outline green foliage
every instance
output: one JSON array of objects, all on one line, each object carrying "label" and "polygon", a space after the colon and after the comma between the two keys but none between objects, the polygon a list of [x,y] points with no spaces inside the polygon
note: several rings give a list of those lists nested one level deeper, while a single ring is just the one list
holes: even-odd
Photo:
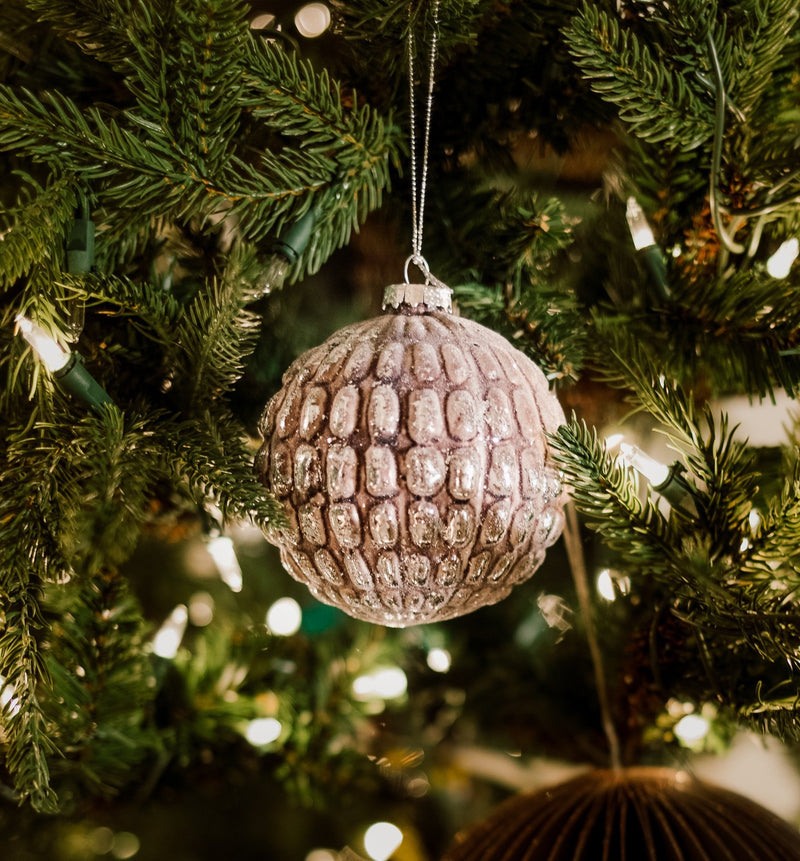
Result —
[{"label": "green foliage", "polygon": [[[0,621],[0,678],[5,696],[2,714],[2,734],[6,766],[13,777],[21,799],[29,798],[37,809],[48,812],[55,811],[56,799],[49,785],[48,756],[56,750],[42,704],[49,694],[50,684],[41,648],[41,637],[46,625],[41,606],[42,591],[46,583],[59,578],[66,570],[57,542],[59,511],[48,456],[54,456],[54,440],[44,428],[31,435],[29,427],[12,426],[6,429],[0,464],[0,557],[5,561],[0,573],[0,601],[4,610]],[[34,465],[39,467],[32,476],[31,471]]]},{"label": "green foliage", "polygon": [[[696,629],[701,656],[712,676],[734,658],[743,666],[756,666],[768,662],[760,678],[743,676],[720,694],[732,706],[742,707],[749,715],[763,712],[751,706],[757,690],[777,682],[771,670],[777,665],[796,667],[795,644],[800,624],[796,595],[798,585],[796,561],[800,523],[797,518],[800,490],[797,471],[787,479],[781,497],[773,501],[754,527],[751,515],[760,490],[754,455],[745,442],[737,439],[724,416],[717,419],[706,409],[701,419],[687,393],[666,378],[643,348],[626,343],[624,354],[619,340],[607,381],[633,387],[637,402],[662,425],[686,467],[681,480],[682,498],[675,501],[667,519],[654,504],[649,489],[644,503],[639,500],[630,472],[609,455],[594,433],[574,419],[554,435],[555,456],[571,489],[576,504],[590,524],[621,557],[633,577],[652,578],[665,590],[674,615]],[[779,684],[793,686],[793,679],[778,676]]]},{"label": "green foliage", "polygon": [[539,364],[550,379],[577,379],[585,348],[581,311],[559,268],[561,254],[572,245],[572,223],[559,200],[552,198],[540,201],[534,193],[487,191],[480,189],[461,189],[447,204],[449,211],[459,212],[459,223],[450,225],[448,251],[456,250],[456,260],[435,261],[434,268],[455,285],[454,298],[461,312],[503,334]]},{"label": "green foliage", "polygon": [[57,270],[63,265],[59,252],[63,247],[63,238],[67,225],[71,222],[76,202],[72,183],[65,179],[55,180],[46,188],[42,188],[33,180],[22,189],[23,198],[15,209],[2,213],[0,252],[0,289],[11,287],[15,281],[35,266],[50,261],[50,269]]},{"label": "green foliage", "polygon": [[53,696],[46,703],[48,715],[57,734],[61,756],[52,762],[54,781],[61,788],[68,788],[68,794],[81,793],[103,796],[113,795],[128,784],[135,769],[143,760],[153,757],[161,744],[148,716],[156,690],[150,661],[143,651],[144,622],[138,604],[129,593],[126,580],[116,572],[101,568],[90,580],[76,581],[50,590],[54,602],[47,608],[58,619],[52,630],[52,647],[46,659],[53,683]]},{"label": "green foliage", "polygon": [[679,275],[672,278],[674,293],[671,301],[646,310],[620,314],[597,315],[596,322],[603,338],[596,342],[598,355],[604,355],[606,341],[614,343],[620,339],[650,344],[663,369],[680,379],[692,380],[702,373],[716,392],[742,391],[772,398],[777,387],[793,395],[800,379],[797,338],[800,316],[795,298],[795,279],[773,279],[763,271],[740,270],[718,277],[709,272],[701,281],[692,273],[685,279]]},{"label": "green foliage", "polygon": [[[366,106],[346,110],[330,78],[248,31],[240,0],[220,0],[175,8],[172,4],[113,11],[109,53],[93,48],[98,57],[120,68],[135,105],[111,111],[108,106],[82,109],[68,97],[56,91],[38,93],[0,84],[0,146],[57,169],[64,166],[92,185],[92,193],[106,212],[106,225],[98,240],[131,244],[150,219],[226,217],[235,221],[243,235],[257,240],[301,216],[309,204],[296,204],[299,196],[313,192],[320,214],[316,244],[296,271],[318,268],[336,247],[346,242],[354,226],[379,204],[396,154],[397,130]],[[95,46],[91,33],[104,19],[93,7],[87,28],[75,7],[62,17],[63,2],[46,7],[63,33]],[[264,134],[290,135],[298,149],[288,156],[278,141],[254,162],[253,153],[263,147]],[[133,197],[138,201],[135,214],[120,205]],[[126,50],[122,35],[131,40]]]},{"label": "green foliage", "polygon": [[684,75],[682,66],[665,52],[645,42],[635,33],[625,28],[611,14],[585,2],[579,15],[575,18],[566,33],[570,49],[584,73],[590,79],[592,88],[608,101],[620,107],[620,116],[637,135],[652,143],[670,140],[673,147],[677,144],[684,150],[690,150],[710,139],[713,126],[713,110],[706,88],[696,80]]}]

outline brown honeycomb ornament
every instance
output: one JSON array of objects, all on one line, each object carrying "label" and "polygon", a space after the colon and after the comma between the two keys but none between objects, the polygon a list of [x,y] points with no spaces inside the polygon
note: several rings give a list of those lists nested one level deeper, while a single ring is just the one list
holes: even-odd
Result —
[{"label": "brown honeycomb ornament", "polygon": [[500,805],[487,819],[458,835],[441,861],[787,861],[800,858],[800,832],[774,814],[744,796],[666,768],[630,768],[590,772],[539,792],[518,796]]},{"label": "brown honeycomb ornament", "polygon": [[320,600],[363,620],[396,627],[446,620],[498,601],[532,575],[563,528],[564,491],[549,458],[545,434],[564,422],[564,414],[539,367],[495,332],[449,312],[449,288],[406,284],[387,288],[384,303],[394,310],[374,319],[345,327],[319,346],[301,355],[285,373],[281,390],[267,404],[260,427],[264,441],[256,460],[256,471],[269,490],[282,501],[289,525],[266,535],[279,548],[285,568]]}]

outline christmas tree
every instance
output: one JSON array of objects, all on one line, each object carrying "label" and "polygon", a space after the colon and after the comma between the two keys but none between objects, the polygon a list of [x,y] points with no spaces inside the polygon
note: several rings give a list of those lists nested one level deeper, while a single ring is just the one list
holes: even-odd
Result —
[{"label": "christmas tree", "polygon": [[[795,755],[800,726],[800,463],[793,403],[800,380],[799,236],[800,232],[800,2],[796,0],[440,0],[301,3],[234,0],[4,0],[0,8],[0,411],[0,790],[0,827],[8,858],[277,859],[439,859],[457,832],[511,793],[590,766],[687,765],[693,750],[722,753],[747,732]],[[452,620],[395,629],[354,619],[316,599],[289,575],[263,533],[287,528],[285,508],[254,470],[263,410],[295,358],[347,324],[379,314],[383,286],[402,283],[404,260],[419,264],[424,230],[426,267],[452,289],[457,313],[503,336],[541,368],[567,415],[548,435],[549,456],[570,496],[564,534],[534,574],[501,601]]]}]

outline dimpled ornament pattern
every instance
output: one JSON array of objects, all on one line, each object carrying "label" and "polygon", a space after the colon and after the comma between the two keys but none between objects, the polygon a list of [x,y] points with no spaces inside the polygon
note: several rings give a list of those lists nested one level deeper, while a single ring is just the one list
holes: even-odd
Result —
[{"label": "dimpled ornament pattern", "polygon": [[449,293],[421,285],[387,287],[385,302],[396,306],[394,312],[343,328],[318,347],[300,356],[285,374],[283,387],[267,405],[260,427],[264,440],[255,464],[262,481],[283,503],[289,525],[266,536],[280,547],[284,566],[320,600],[357,618],[395,627],[445,620],[497,602],[533,574],[562,530],[565,496],[556,471],[550,466],[545,435],[564,423],[564,415],[541,370],[503,338],[480,324],[448,314]]}]

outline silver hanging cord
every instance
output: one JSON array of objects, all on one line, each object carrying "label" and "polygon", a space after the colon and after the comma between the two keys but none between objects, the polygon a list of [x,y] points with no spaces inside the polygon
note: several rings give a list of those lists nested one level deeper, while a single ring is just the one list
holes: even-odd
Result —
[{"label": "silver hanging cord", "polygon": [[430,143],[430,132],[435,76],[435,69],[438,41],[440,0],[434,0],[432,9],[434,26],[432,30],[429,63],[428,91],[424,123],[421,175],[418,183],[417,172],[415,91],[414,82],[414,50],[415,44],[411,4],[409,4],[408,57],[410,127],[410,151],[412,195],[412,252],[405,264],[405,282],[409,283],[408,268],[410,263],[414,263],[425,276],[426,284],[433,283],[444,286],[432,276],[429,266],[422,254],[424,215]]}]

